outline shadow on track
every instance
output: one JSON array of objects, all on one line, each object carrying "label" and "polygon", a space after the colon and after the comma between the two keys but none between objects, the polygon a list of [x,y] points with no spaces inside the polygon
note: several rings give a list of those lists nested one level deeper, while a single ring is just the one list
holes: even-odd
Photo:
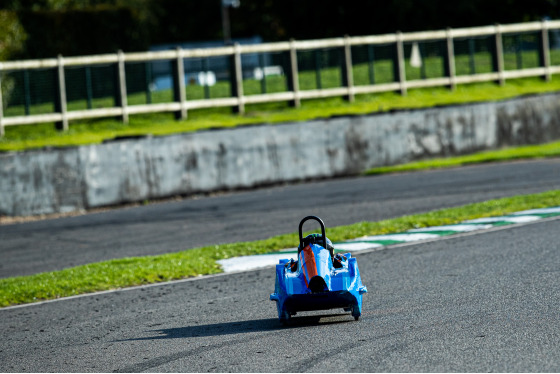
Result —
[{"label": "shadow on track", "polygon": [[263,332],[313,326],[345,323],[354,322],[354,320],[349,318],[347,314],[332,314],[330,315],[317,315],[311,316],[293,317],[287,326],[282,326],[277,319],[268,319],[254,320],[190,326],[176,328],[152,330],[146,331],[148,333],[153,333],[158,335],[147,337],[118,340],[116,342],[131,341],[171,339],[178,339],[217,336],[258,332]]}]

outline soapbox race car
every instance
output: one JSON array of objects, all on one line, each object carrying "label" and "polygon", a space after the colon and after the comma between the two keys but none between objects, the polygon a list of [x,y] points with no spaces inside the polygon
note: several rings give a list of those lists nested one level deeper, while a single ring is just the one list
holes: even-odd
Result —
[{"label": "soapbox race car", "polygon": [[[326,237],[325,226],[322,220],[315,216],[307,216],[299,223],[299,242],[297,260],[289,259],[281,259],[276,267],[275,291],[270,296],[270,300],[276,301],[279,319],[282,324],[286,324],[294,314],[300,311],[310,311],[340,308],[349,313],[357,320],[361,317],[362,301],[362,295],[368,291],[362,283],[356,260],[348,253],[335,255],[333,246],[330,240]],[[303,238],[303,224],[309,220],[314,220],[320,223],[321,229],[321,234],[311,234]]]}]

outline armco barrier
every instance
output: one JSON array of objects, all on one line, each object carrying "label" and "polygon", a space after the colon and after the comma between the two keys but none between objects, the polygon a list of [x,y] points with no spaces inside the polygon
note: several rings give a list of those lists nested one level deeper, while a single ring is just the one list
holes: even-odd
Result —
[{"label": "armco barrier", "polygon": [[357,174],[371,167],[394,164],[427,157],[462,154],[509,145],[536,144],[560,138],[560,92],[502,101],[364,115],[319,119],[303,123],[268,124],[166,136],[112,141],[102,144],[60,149],[50,149],[0,154],[0,214],[16,216],[63,212],[186,194],[252,187],[268,184]]}]

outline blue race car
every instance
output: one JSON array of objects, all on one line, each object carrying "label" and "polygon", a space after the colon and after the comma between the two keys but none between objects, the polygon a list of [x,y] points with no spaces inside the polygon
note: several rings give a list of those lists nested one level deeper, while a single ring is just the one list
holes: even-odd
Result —
[{"label": "blue race car", "polygon": [[[281,259],[276,267],[275,291],[270,296],[270,300],[276,301],[279,319],[282,324],[286,324],[294,314],[300,311],[309,311],[342,308],[347,312],[351,312],[356,321],[361,316],[362,302],[362,295],[368,291],[362,283],[356,260],[350,253],[335,255],[332,243],[326,236],[324,222],[316,216],[307,216],[299,223],[299,241],[297,261],[290,259]],[[310,234],[304,238],[302,233],[303,225],[307,220],[314,220],[320,223],[322,234]]]}]

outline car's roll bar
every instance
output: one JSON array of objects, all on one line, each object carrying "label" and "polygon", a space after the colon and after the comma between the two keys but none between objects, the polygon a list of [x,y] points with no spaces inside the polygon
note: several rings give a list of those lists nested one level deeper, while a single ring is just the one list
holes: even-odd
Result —
[{"label": "car's roll bar", "polygon": [[323,242],[323,248],[327,249],[328,250],[327,244],[327,240],[324,222],[318,217],[316,216],[308,216],[304,218],[300,221],[299,228],[299,249],[303,249],[304,245],[303,240],[304,240],[303,235],[303,225],[306,221],[311,220],[313,220],[318,221],[321,227],[321,231]]}]

